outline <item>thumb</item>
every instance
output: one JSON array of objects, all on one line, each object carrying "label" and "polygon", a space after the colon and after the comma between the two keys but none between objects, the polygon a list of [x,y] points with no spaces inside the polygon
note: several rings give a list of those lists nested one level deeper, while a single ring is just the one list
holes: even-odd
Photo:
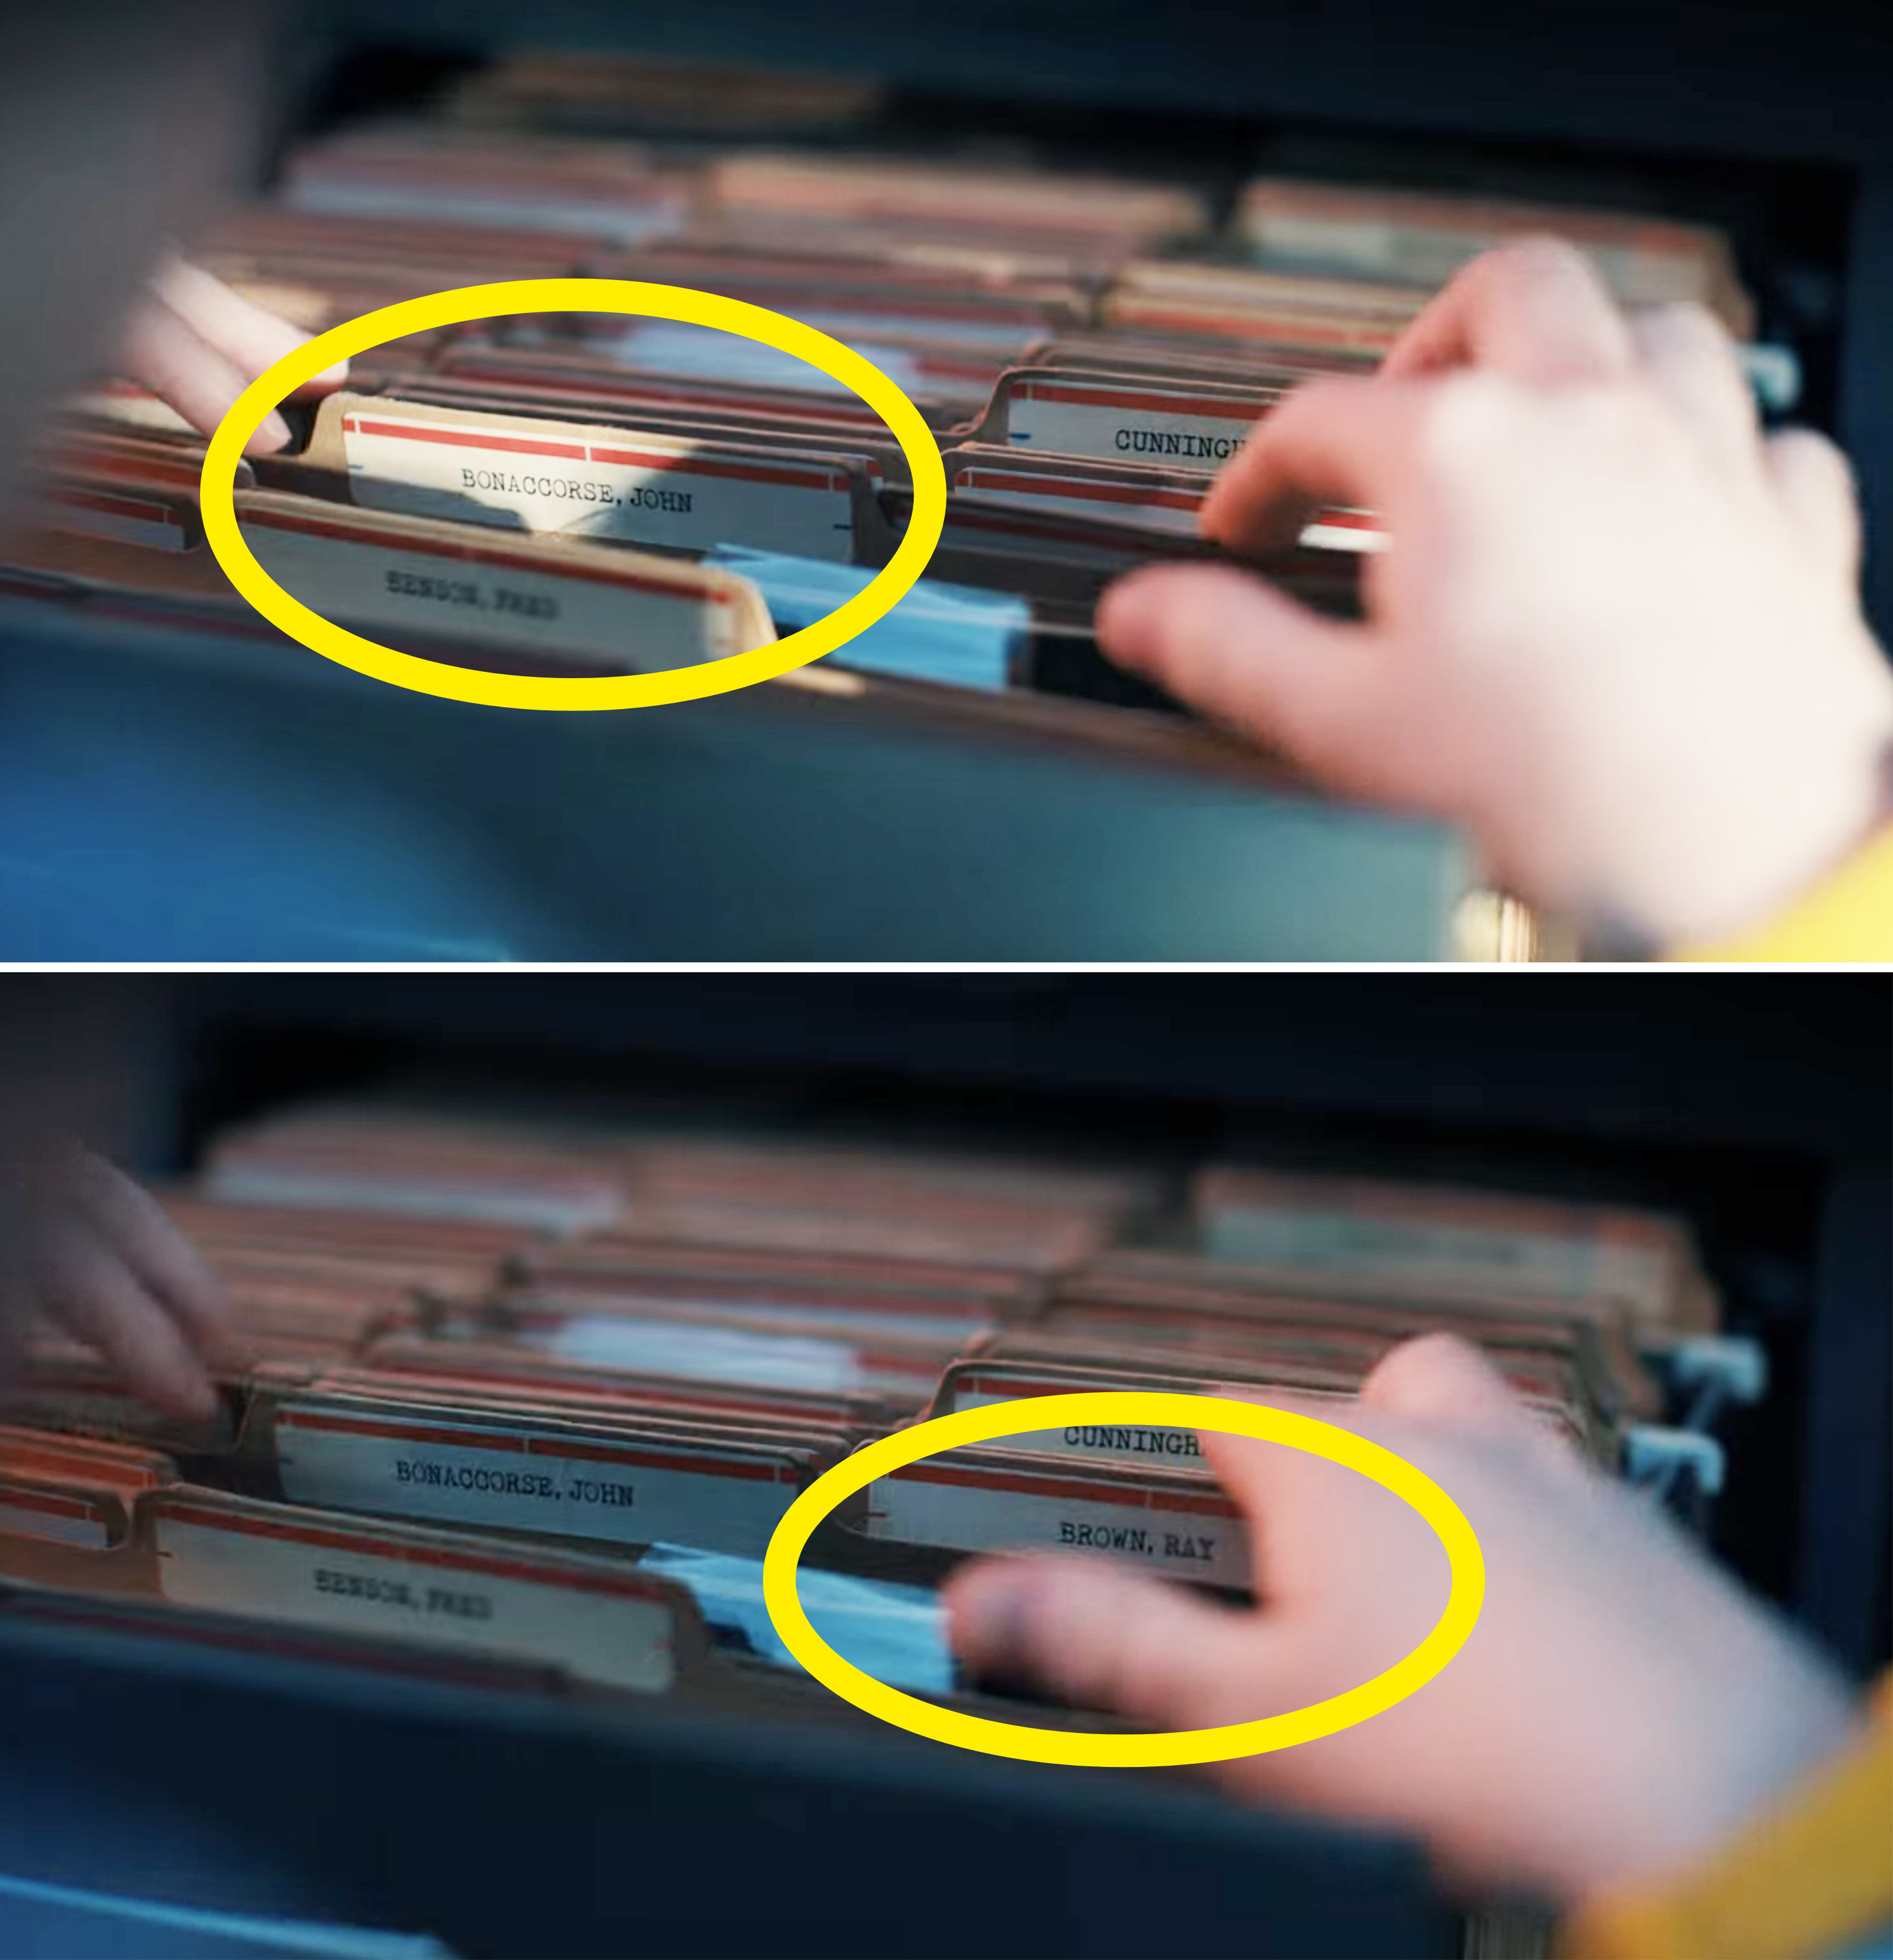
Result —
[{"label": "thumb", "polygon": [[982,1559],[957,1570],[943,1591],[954,1652],[974,1675],[1025,1682],[1076,1706],[1116,1712],[1158,1730],[1205,1727],[1253,1719],[1266,1710],[1241,1706],[1244,1684],[1254,1679],[1264,1630],[1257,1617],[1197,1598],[1181,1588],[1133,1574],[1106,1560],[1041,1554]]},{"label": "thumb", "polygon": [[1255,576],[1219,567],[1155,567],[1123,578],[1106,593],[1097,611],[1097,638],[1109,657],[1190,705],[1285,754],[1331,787],[1353,794],[1399,800],[1404,787],[1379,640],[1373,628],[1324,618]]}]

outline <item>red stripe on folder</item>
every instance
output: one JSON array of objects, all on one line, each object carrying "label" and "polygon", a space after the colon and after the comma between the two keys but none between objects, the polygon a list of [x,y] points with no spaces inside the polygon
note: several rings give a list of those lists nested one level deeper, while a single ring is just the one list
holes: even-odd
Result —
[{"label": "red stripe on folder", "polygon": [[[1011,1398],[1044,1395],[1079,1392],[1066,1383],[1002,1379],[996,1382],[987,1378],[976,1376],[966,1379],[961,1385],[967,1393],[993,1394]],[[1152,1392],[1200,1392],[1190,1389],[1156,1391]]]},{"label": "red stripe on folder", "polygon": [[1221,1497],[1130,1488],[1121,1495],[1093,1483],[976,1470],[957,1469],[929,1462],[899,1468],[889,1473],[888,1481],[913,1481],[1103,1503],[1126,1508],[1183,1512],[1239,1520],[1241,1512]]},{"label": "red stripe on folder", "polygon": [[145,521],[159,521],[180,531],[183,528],[182,519],[176,511],[165,504],[114,495],[111,494],[61,486],[53,490],[53,501],[97,510],[107,514]]},{"label": "red stripe on folder", "polygon": [[543,440],[492,435],[475,431],[423,427],[410,423],[365,420],[351,417],[344,419],[344,431],[450,446],[478,448],[582,461],[587,459],[583,444],[549,442]]},{"label": "red stripe on folder", "polygon": [[787,1465],[722,1459],[674,1456],[588,1444],[567,1444],[549,1440],[541,1443],[528,1443],[528,1453],[625,1465],[632,1467],[674,1470],[745,1481],[793,1482],[795,1473]]},{"label": "red stripe on folder", "polygon": [[827,490],[847,488],[846,476],[834,472],[808,472],[718,462],[695,454],[674,455],[615,449],[594,444],[590,451],[591,460],[697,475]]},{"label": "red stripe on folder", "polygon": [[566,1589],[668,1602],[659,1582],[590,1573],[578,1573],[470,1553],[452,1552],[327,1529],[290,1523],[191,1505],[185,1501],[164,1500],[161,1514],[176,1522],[208,1529],[441,1569],[551,1585]]},{"label": "red stripe on folder", "polygon": [[54,453],[54,461],[76,472],[196,491],[202,479],[200,465],[140,454],[129,454],[113,448],[107,442],[81,440],[62,444]]},{"label": "red stripe on folder", "polygon": [[1226,333],[1229,337],[1258,340],[1286,345],[1307,344],[1378,351],[1390,347],[1404,330],[1404,325],[1337,326],[1320,325],[1299,314],[1270,317],[1247,313],[1225,313],[1194,310],[1174,311],[1139,305],[1123,308],[1125,324],[1133,326],[1154,326],[1200,332],[1213,330]]},{"label": "red stripe on folder", "polygon": [[101,1504],[43,1491],[21,1489],[0,1482],[0,1509],[13,1508],[40,1512],[49,1515],[104,1523],[108,1514]]},{"label": "red stripe on folder", "polygon": [[1255,419],[1265,412],[1267,404],[1170,395],[1158,393],[1137,393],[1062,384],[1050,385],[1028,380],[1019,383],[1017,390],[1021,399],[1154,412],[1223,419]]},{"label": "red stripe on folder", "polygon": [[428,1443],[520,1454],[527,1453],[526,1438],[493,1433],[373,1422],[346,1418],[287,1410],[279,1413],[276,1426],[416,1443]]}]

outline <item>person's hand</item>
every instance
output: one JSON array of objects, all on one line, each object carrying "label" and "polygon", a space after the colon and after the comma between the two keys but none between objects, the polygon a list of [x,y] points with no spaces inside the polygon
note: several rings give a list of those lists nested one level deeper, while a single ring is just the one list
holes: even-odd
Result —
[{"label": "person's hand", "polygon": [[157,1408],[183,1417],[206,1417],[216,1406],[209,1368],[235,1359],[231,1304],[224,1287],[150,1195],[105,1160],[71,1144],[38,1152],[31,1163],[8,1164],[0,1194],[0,1325],[16,1342],[37,1323],[51,1322],[100,1351],[120,1369],[128,1386]]},{"label": "person's hand", "polygon": [[1119,582],[1100,605],[1098,637],[1112,657],[1190,703],[1285,752],[1337,791],[1467,824],[1493,873],[1522,896],[1662,944],[1705,940],[1758,925],[1864,840],[1883,813],[1893,728],[1893,677],[1862,616],[1857,593],[1860,523],[1844,458],[1809,431],[1764,438],[1729,340],[1706,311],[1684,304],[1627,319],[1576,251],[1548,240],[1505,248],[1475,261],[1422,313],[1374,378],[1311,380],[1264,420],[1215,483],[1201,512],[1206,535],[1245,552],[1291,541],[1311,505],[1341,503],[1379,512],[1392,542],[1364,566],[1365,624],[1318,617],[1257,577],[1224,568],[1153,568]]},{"label": "person's hand", "polygon": [[[210,434],[250,382],[311,337],[240,295],[202,269],[171,256],[162,262],[133,308],[121,339],[119,358],[126,376],[151,390],[202,434]],[[246,445],[245,453],[260,456],[281,450],[291,438],[283,417],[272,409]],[[303,396],[329,393],[346,382],[346,361],[327,370],[296,393]]]},{"label": "person's hand", "polygon": [[[1442,1486],[1479,1536],[1488,1583],[1482,1614],[1465,1646],[1439,1675],[1394,1707],[1334,1736],[1213,1767],[1235,1794],[1412,1831],[1426,1841],[1450,1883],[1524,1885],[1569,1904],[1611,1885],[1673,1869],[1709,1848],[1848,1737],[1853,1719],[1841,1678],[1643,1501],[1579,1463],[1471,1348],[1436,1335],[1397,1348],[1376,1368],[1343,1424],[1396,1451]],[[1356,1472],[1282,1445],[1203,1432],[1205,1456],[1248,1519],[1260,1607],[1239,1612],[1103,1560],[1064,1554],[980,1560],[956,1571],[945,1592],[954,1651],[976,1677],[1024,1682],[1165,1731],[1224,1726],[1305,1707],[1369,1679],[1416,1647],[1443,1610],[1450,1580],[1444,1548],[1417,1512]]]}]

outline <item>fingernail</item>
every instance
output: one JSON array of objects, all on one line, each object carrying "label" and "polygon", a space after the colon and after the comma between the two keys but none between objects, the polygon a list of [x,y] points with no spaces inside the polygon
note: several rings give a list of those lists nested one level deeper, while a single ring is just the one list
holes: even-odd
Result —
[{"label": "fingernail", "polygon": [[206,1418],[215,1414],[219,1403],[215,1386],[207,1373],[195,1370],[187,1374],[180,1371],[176,1378],[176,1402],[180,1410],[196,1418]]},{"label": "fingernail", "polygon": [[257,455],[272,453],[286,446],[290,440],[290,431],[286,422],[277,412],[272,409],[245,445],[245,454]]}]

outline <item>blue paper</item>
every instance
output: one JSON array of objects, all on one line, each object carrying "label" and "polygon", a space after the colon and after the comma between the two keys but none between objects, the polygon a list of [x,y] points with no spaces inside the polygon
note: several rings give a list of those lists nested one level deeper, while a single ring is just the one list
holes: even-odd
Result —
[{"label": "blue paper", "polygon": [[[797,1589],[804,1611],[821,1637],[849,1662],[878,1681],[913,1691],[946,1694],[954,1685],[945,1613],[935,1594],[927,1588],[841,1574],[805,1567],[798,1573]],[[756,1653],[786,1668],[800,1670],[769,1617],[763,1599],[762,1561],[673,1545],[653,1545],[639,1561],[641,1568],[686,1586],[712,1628],[739,1632]]]},{"label": "blue paper", "polygon": [[[996,692],[1008,688],[1015,656],[1025,648],[1031,630],[1028,601],[1015,596],[922,578],[889,613],[830,657],[838,664],[868,671]],[[760,588],[779,631],[786,634],[814,622],[865,588],[878,574],[872,570],[722,544],[706,555],[706,562],[749,579]]]}]

